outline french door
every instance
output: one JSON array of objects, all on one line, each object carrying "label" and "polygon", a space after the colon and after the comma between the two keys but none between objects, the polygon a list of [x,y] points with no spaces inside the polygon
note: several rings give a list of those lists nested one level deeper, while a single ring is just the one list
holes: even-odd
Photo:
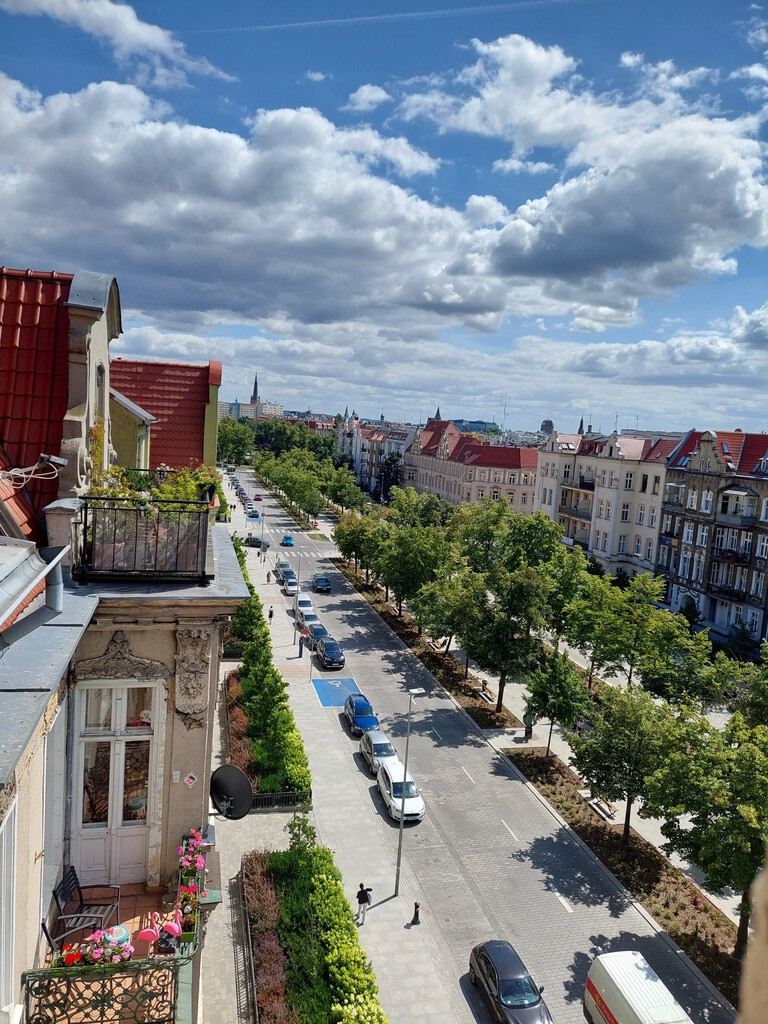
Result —
[{"label": "french door", "polygon": [[138,682],[122,681],[118,684],[102,681],[84,681],[77,686],[79,735],[75,778],[76,864],[81,884],[122,884],[146,880],[150,828],[156,813],[157,798],[151,781],[157,778],[154,724],[157,719],[157,687]]}]

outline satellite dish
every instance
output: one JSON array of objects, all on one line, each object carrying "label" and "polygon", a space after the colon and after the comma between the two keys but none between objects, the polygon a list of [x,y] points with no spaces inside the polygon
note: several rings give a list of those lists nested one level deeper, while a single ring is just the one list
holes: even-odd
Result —
[{"label": "satellite dish", "polygon": [[210,784],[210,792],[211,798],[218,812],[226,818],[236,820],[243,818],[252,809],[253,801],[253,790],[250,782],[242,770],[233,765],[227,764],[216,769],[211,777]]}]

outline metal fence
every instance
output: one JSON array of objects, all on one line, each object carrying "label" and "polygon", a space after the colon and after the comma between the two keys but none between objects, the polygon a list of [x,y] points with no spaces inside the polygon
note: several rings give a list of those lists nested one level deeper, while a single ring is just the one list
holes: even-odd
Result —
[{"label": "metal fence", "polygon": [[254,960],[252,935],[245,891],[245,876],[243,862],[241,858],[241,866],[238,875],[238,884],[239,892],[245,963],[245,972],[248,1002],[252,1020],[255,1024],[259,1024],[258,997]]},{"label": "metal fence", "polygon": [[299,808],[305,805],[311,807],[312,801],[312,789],[300,792],[261,793],[254,791],[252,809],[256,811],[267,811]]},{"label": "metal fence", "polygon": [[157,500],[147,503],[131,498],[87,497],[83,500],[80,519],[77,523],[73,575],[77,578],[102,577],[152,577],[205,580],[208,535],[209,507],[206,502]]}]

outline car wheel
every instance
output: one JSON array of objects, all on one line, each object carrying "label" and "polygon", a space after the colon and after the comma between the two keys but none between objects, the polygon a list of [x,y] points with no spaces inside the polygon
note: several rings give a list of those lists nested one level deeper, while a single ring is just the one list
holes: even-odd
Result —
[{"label": "car wheel", "polygon": [[472,985],[476,986],[477,982],[477,978],[476,973],[471,963],[469,966],[469,979]]}]

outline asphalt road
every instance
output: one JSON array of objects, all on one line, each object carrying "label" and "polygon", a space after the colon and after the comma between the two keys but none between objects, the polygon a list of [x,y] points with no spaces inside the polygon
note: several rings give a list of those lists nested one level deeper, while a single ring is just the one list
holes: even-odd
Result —
[{"label": "asphalt road", "polygon": [[[456,979],[466,977],[468,952],[475,943],[491,937],[506,938],[517,948],[537,982],[545,986],[545,997],[557,1024],[582,1024],[581,1000],[587,969],[596,953],[619,949],[639,949],[697,1024],[731,1024],[734,1017],[666,936],[657,932],[648,919],[534,791],[486,741],[477,728],[329,563],[334,545],[309,541],[272,499],[261,502],[266,514],[264,535],[272,541],[267,565],[282,555],[299,567],[303,591],[314,571],[327,571],[334,585],[332,595],[312,594],[321,622],[342,645],[348,662],[343,674],[353,676],[372,703],[402,758],[404,754],[409,687],[422,686],[428,693],[414,701],[408,768],[422,790],[427,810],[423,822],[406,830],[406,861],[439,926],[444,946],[440,958]],[[385,839],[396,851],[398,831],[389,824],[371,778],[367,777],[371,812],[383,821]],[[366,773],[354,743],[346,765],[351,793]],[[474,992],[462,981],[469,1019],[487,1020]],[[334,709],[323,710],[329,743],[336,741],[341,724]],[[297,547],[284,549],[277,545],[284,532],[293,532]],[[251,477],[240,473],[249,494],[259,489],[245,482]],[[288,615],[289,599],[274,609]],[[315,662],[311,674],[329,676]]]}]

